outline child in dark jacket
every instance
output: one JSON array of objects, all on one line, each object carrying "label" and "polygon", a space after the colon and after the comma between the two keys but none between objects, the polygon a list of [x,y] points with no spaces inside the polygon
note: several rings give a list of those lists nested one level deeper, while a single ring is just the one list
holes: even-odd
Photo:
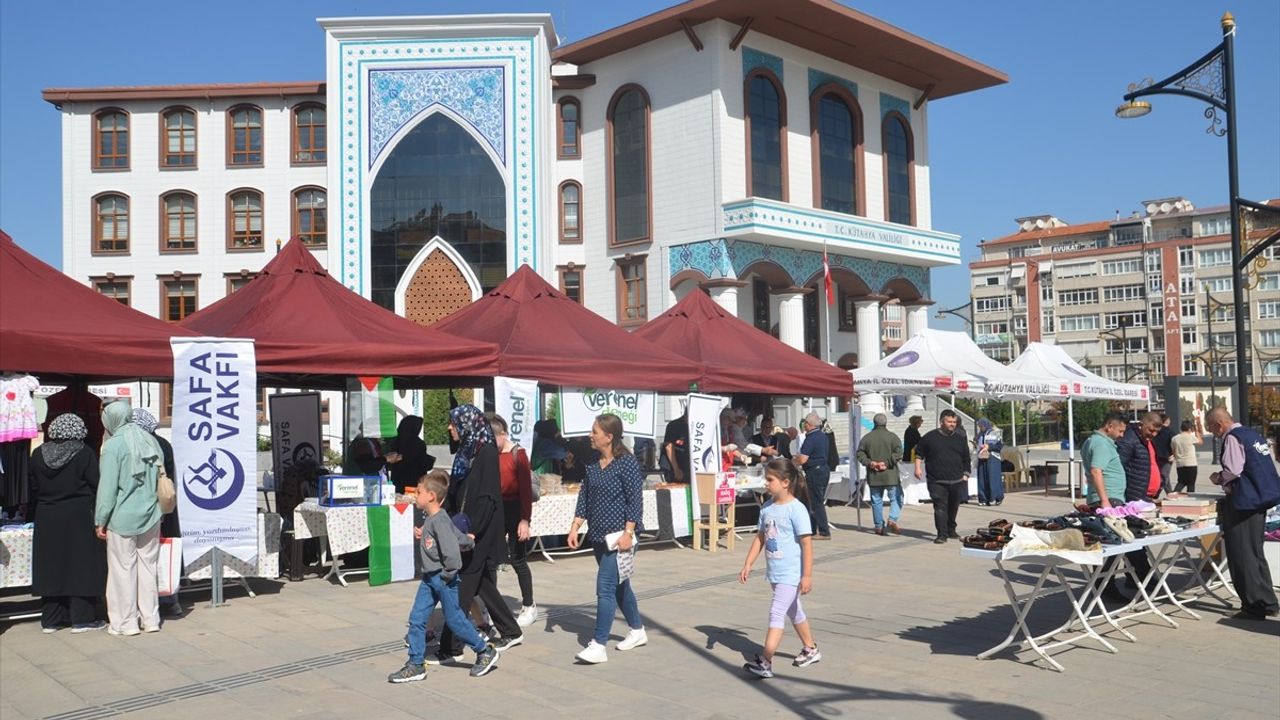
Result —
[{"label": "child in dark jacket", "polygon": [[415,535],[421,540],[418,548],[423,575],[409,618],[409,630],[407,636],[409,657],[404,667],[388,676],[388,682],[401,683],[425,679],[426,626],[429,616],[437,604],[441,606],[446,625],[464,643],[476,651],[476,660],[469,673],[473,677],[482,677],[497,666],[498,652],[492,644],[482,638],[459,605],[458,588],[458,573],[462,565],[462,544],[470,544],[472,540],[460,532],[440,506],[448,490],[448,474],[441,470],[432,470],[419,480],[414,502],[427,516],[421,528],[415,529]]}]

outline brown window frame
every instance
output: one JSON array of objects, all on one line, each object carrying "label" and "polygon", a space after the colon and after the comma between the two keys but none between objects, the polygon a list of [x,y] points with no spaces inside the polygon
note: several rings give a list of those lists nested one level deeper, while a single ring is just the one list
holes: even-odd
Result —
[{"label": "brown window frame", "polygon": [[104,293],[101,286],[108,283],[113,284],[123,284],[125,291],[125,297],[128,302],[121,303],[127,307],[132,307],[132,284],[133,276],[123,275],[116,275],[111,272],[103,276],[93,276],[89,278],[92,286],[95,291],[114,300],[119,301],[118,297]]},{"label": "brown window frame", "polygon": [[[116,172],[131,170],[131,139],[132,121],[131,114],[122,108],[116,107],[108,107],[97,110],[92,116],[93,130],[92,171]],[[101,154],[102,144],[102,130],[100,125],[102,117],[118,113],[123,115],[125,120],[123,152],[120,151],[118,139],[113,140],[112,154],[107,155]],[[124,165],[104,165],[103,161],[108,158],[113,159],[124,157]],[[121,131],[113,130],[113,134]]]},{"label": "brown window frame", "polygon": [[[91,205],[92,231],[92,245],[91,254],[96,256],[101,255],[129,255],[131,250],[132,214],[132,201],[129,195],[119,191],[111,190],[96,194],[90,199]],[[100,201],[109,197],[122,197],[125,201],[126,207],[125,214],[127,231],[123,239],[124,247],[120,249],[103,249],[102,245],[103,239],[101,217],[98,206]]]},{"label": "brown window frame", "polygon": [[[250,187],[242,187],[229,191],[226,195],[226,252],[260,252],[266,247],[265,238],[265,194],[260,190]],[[258,246],[236,246],[235,241],[236,236],[235,227],[235,212],[233,202],[235,196],[243,193],[256,193],[260,200],[259,211],[262,217],[261,237]]]},{"label": "brown window frame", "polygon": [[[617,324],[624,328],[638,327],[648,321],[647,306],[647,254],[641,255],[629,255],[615,258],[615,265]],[[642,304],[637,308],[641,311],[637,319],[626,319],[627,280],[624,274],[624,267],[641,267],[642,275],[639,281],[641,285],[641,291],[639,297]]]},{"label": "brown window frame", "polygon": [[746,193],[747,197],[755,197],[752,170],[750,92],[751,83],[757,77],[762,77],[772,83],[779,99],[779,105],[781,165],[781,202],[789,202],[788,124],[787,117],[787,100],[783,84],[776,74],[766,68],[754,68],[744,80],[743,89],[744,106],[743,111],[745,138],[745,161]]},{"label": "brown window frame", "polygon": [[158,420],[161,425],[171,425],[172,421],[172,384],[168,383],[161,383],[158,401]]},{"label": "brown window frame", "polygon": [[577,301],[580,304],[585,305],[585,266],[570,262],[566,265],[557,265],[557,271],[559,283],[559,290],[567,297],[569,297],[565,280],[566,273],[577,273],[578,277],[578,289],[579,297]]},{"label": "brown window frame", "polygon": [[[558,201],[558,238],[560,244],[581,244],[583,240],[583,189],[581,183],[575,180],[566,180],[560,184],[557,195]],[[565,212],[565,201],[564,194],[566,189],[571,186],[578,191],[577,208],[577,236],[573,238],[566,237]]]},{"label": "brown window frame", "polygon": [[[291,148],[290,157],[291,165],[304,166],[325,165],[327,161],[327,141],[329,134],[327,130],[328,114],[325,104],[318,102],[306,102],[293,107],[290,112],[291,120]],[[310,124],[305,127],[311,128],[311,138],[314,143],[314,128],[322,126],[325,130],[325,144],[317,149],[313,147],[305,151],[310,153],[314,158],[308,160],[302,160],[298,158],[303,151],[299,144],[301,137],[298,121],[300,111],[318,109],[325,113],[325,120],[323,125]],[[317,154],[321,155],[319,159],[314,159]]]},{"label": "brown window frame", "polygon": [[[557,159],[579,159],[582,155],[581,149],[582,131],[582,108],[580,100],[575,97],[564,97],[557,102],[556,139]],[[573,150],[567,151],[563,142],[564,134],[564,123],[563,110],[566,105],[575,105],[577,112],[576,129]]]},{"label": "brown window frame", "polygon": [[[159,282],[160,308],[159,316],[162,321],[170,323],[177,323],[195,313],[199,311],[199,295],[200,275],[180,272],[175,272],[169,274],[157,276]],[[190,313],[184,314],[176,319],[170,319],[168,315],[168,304],[169,296],[166,291],[170,283],[185,282],[189,280],[193,283],[193,307]]]},{"label": "brown window frame", "polygon": [[[159,252],[163,254],[192,254],[198,252],[199,244],[199,225],[198,196],[194,192],[183,189],[175,189],[162,194],[159,199],[159,207],[160,225],[158,234],[159,238]],[[167,202],[172,196],[187,195],[193,200],[193,246],[189,248],[169,248],[169,219],[167,209]]]},{"label": "brown window frame", "polygon": [[881,126],[881,149],[883,173],[884,220],[890,223],[889,170],[887,156],[885,151],[887,134],[886,130],[889,122],[894,121],[900,122],[905,132],[907,143],[907,163],[909,203],[909,225],[917,226],[915,167],[914,136],[909,120],[896,110],[891,110],[883,116]]},{"label": "brown window frame", "polygon": [[258,276],[260,272],[243,269],[237,272],[224,273],[226,285],[226,291],[225,296],[230,296],[237,290],[233,288],[233,282],[239,280],[250,281]]},{"label": "brown window frame", "polygon": [[[632,246],[651,242],[654,230],[653,223],[653,206],[652,159],[653,155],[652,134],[652,102],[646,90],[640,84],[631,83],[621,86],[616,90],[607,107],[606,122],[606,199],[609,248],[615,248]],[[647,234],[634,238],[621,239],[616,238],[616,230],[614,200],[614,114],[617,103],[623,96],[632,91],[639,91],[645,105],[645,125],[646,147],[645,174],[647,209]]]},{"label": "brown window frame", "polygon": [[[264,166],[265,160],[265,113],[261,107],[253,104],[239,104],[228,108],[225,112],[226,138],[226,164],[228,168],[259,168]],[[235,148],[235,138],[234,113],[243,110],[253,110],[258,113],[259,123],[259,130],[262,135],[261,143],[258,152],[260,159],[255,162],[246,161],[240,162],[235,161],[238,154],[247,156],[253,154],[247,148],[247,142],[245,152],[237,152]]]},{"label": "brown window frame", "polygon": [[818,210],[822,210],[820,126],[820,105],[822,98],[830,94],[836,95],[848,108],[855,126],[854,131],[854,166],[855,204],[853,216],[866,217],[865,158],[865,124],[864,117],[856,97],[845,86],[832,82],[817,87],[810,95],[810,135],[813,193],[813,207]]},{"label": "brown window frame", "polygon": [[[308,248],[318,248],[327,247],[328,243],[327,220],[327,189],[321,186],[313,185],[296,187],[291,193],[291,236],[300,238]],[[302,234],[298,203],[298,197],[301,192],[313,192],[317,191],[323,193],[325,203],[324,208],[317,212],[314,208],[308,211],[320,215],[324,221],[324,228],[321,233],[313,232],[306,234]],[[324,242],[315,242],[307,239],[323,233],[325,238]],[[315,227],[314,216],[312,226]]]},{"label": "brown window frame", "polygon": [[[167,171],[178,170],[178,171],[198,169],[198,160],[199,114],[193,108],[186,106],[171,106],[161,111],[159,126],[159,169]],[[193,123],[192,134],[193,150],[188,153],[184,152],[170,153],[169,148],[169,129],[167,125],[169,116],[179,112],[187,112],[192,114]],[[181,157],[190,156],[191,160],[190,164],[177,164],[171,165],[166,162],[169,158],[174,156]]]}]

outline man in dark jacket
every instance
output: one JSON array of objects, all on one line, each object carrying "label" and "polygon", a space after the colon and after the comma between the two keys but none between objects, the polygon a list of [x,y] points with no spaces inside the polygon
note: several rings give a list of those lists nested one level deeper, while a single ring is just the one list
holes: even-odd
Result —
[{"label": "man in dark jacket", "polygon": [[968,481],[971,465],[971,455],[966,435],[958,429],[958,413],[949,409],[941,412],[941,426],[923,436],[916,447],[915,472],[917,479],[925,479],[933,505],[936,533],[935,544],[944,544],[950,538],[958,539],[957,526],[958,506],[968,500]]},{"label": "man in dark jacket", "polygon": [[1138,423],[1129,427],[1124,435],[1117,443],[1117,450],[1126,473],[1126,501],[1155,499],[1164,483],[1160,473],[1158,457],[1152,441],[1162,427],[1159,415],[1155,413],[1146,413],[1140,418]]}]

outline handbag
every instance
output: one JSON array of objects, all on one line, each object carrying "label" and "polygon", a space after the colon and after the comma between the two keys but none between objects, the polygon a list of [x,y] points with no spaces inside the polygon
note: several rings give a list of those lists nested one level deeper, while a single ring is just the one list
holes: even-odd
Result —
[{"label": "handbag", "polygon": [[156,491],[157,500],[160,508],[163,514],[168,514],[173,512],[176,508],[177,501],[176,488],[171,478],[167,474],[164,468],[160,466],[158,473]]},{"label": "handbag", "polygon": [[178,590],[183,568],[182,563],[182,538],[159,538],[159,554],[156,567],[158,595],[167,597],[175,594]]}]

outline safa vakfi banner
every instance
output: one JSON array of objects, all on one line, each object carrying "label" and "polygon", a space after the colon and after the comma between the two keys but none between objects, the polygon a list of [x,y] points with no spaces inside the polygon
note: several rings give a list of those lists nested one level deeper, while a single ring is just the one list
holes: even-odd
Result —
[{"label": "safa vakfi banner", "polygon": [[216,547],[248,563],[257,556],[257,407],[256,368],[253,342],[249,340],[210,338],[171,338],[175,372],[172,399],[172,444],[174,450],[178,507],[183,533],[183,561],[188,565]]}]

